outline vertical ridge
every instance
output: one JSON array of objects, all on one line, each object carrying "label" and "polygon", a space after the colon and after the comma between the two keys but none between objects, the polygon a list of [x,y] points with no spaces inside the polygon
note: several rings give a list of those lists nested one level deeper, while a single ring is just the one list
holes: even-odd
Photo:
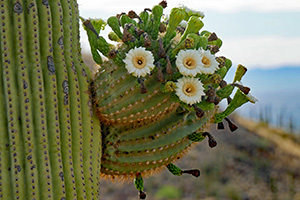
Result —
[{"label": "vertical ridge", "polygon": [[46,119],[45,96],[44,83],[42,70],[40,53],[39,30],[39,26],[37,5],[35,0],[26,0],[26,7],[28,12],[25,12],[26,17],[27,37],[28,64],[30,71],[30,77],[31,91],[33,102],[33,118],[35,135],[37,162],[38,162],[37,166],[39,177],[39,184],[41,193],[40,194],[40,199],[46,199],[50,200],[53,199],[52,183],[51,176],[51,171],[50,164],[47,125]]},{"label": "vertical ridge", "polygon": [[45,92],[47,120],[48,132],[49,148],[51,169],[52,177],[53,191],[54,199],[58,199],[61,200],[66,199],[65,181],[63,167],[61,151],[61,140],[60,136],[59,115],[58,107],[57,86],[57,82],[55,73],[56,69],[54,64],[53,51],[53,41],[52,28],[51,30],[52,22],[51,13],[49,3],[47,0],[37,1],[39,18],[40,39],[41,55],[41,62],[43,69],[43,73],[45,84]]},{"label": "vertical ridge", "polygon": [[19,123],[18,102],[18,90],[16,76],[17,76],[15,68],[14,58],[13,56],[15,53],[14,48],[13,31],[13,23],[11,17],[12,13],[15,6],[11,9],[13,5],[11,1],[7,0],[1,0],[1,28],[2,26],[1,35],[2,46],[3,74],[3,82],[5,97],[5,102],[7,113],[9,141],[10,157],[10,168],[8,169],[11,176],[12,187],[12,191],[11,195],[13,199],[26,199],[25,180],[25,174],[21,172],[25,165],[24,160],[22,138],[21,128]]},{"label": "vertical ridge", "polygon": [[63,28],[63,9],[61,4],[59,0],[53,0],[49,2],[51,10],[52,20],[52,29],[55,34],[53,34],[54,65],[56,66],[56,70],[58,98],[59,111],[60,115],[61,143],[62,154],[64,175],[65,180],[66,192],[66,199],[75,199],[77,198],[75,178],[74,171],[72,151],[73,133],[79,127],[71,127],[71,121],[70,98],[72,99],[74,94],[70,92],[69,88],[74,83],[70,80],[68,80],[68,73],[65,60],[64,53],[64,44],[63,37],[64,39]]}]

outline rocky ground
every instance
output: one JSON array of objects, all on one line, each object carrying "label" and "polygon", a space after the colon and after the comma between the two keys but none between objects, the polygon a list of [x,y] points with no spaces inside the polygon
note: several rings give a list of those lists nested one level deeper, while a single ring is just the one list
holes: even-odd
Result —
[{"label": "rocky ground", "polygon": [[[263,125],[256,124],[242,119],[234,120],[242,124],[236,132],[232,133],[228,130],[218,131],[212,126],[211,131],[218,143],[217,147],[210,149],[206,140],[198,144],[189,154],[176,164],[183,169],[188,169],[197,168],[201,170],[201,175],[198,179],[188,175],[184,175],[180,177],[174,176],[167,171],[144,180],[148,200],[225,200],[229,199],[238,200],[300,200],[300,156],[289,151],[285,148],[290,146],[293,150],[297,147],[300,148],[299,143],[292,141],[296,141],[295,137],[290,137],[282,133],[274,133],[274,130],[267,128]],[[101,185],[101,199],[106,200],[138,200],[137,193],[134,187],[133,183],[111,183],[110,181],[102,180]],[[263,135],[261,132],[261,127],[265,127]],[[276,136],[276,140],[272,139]]]}]

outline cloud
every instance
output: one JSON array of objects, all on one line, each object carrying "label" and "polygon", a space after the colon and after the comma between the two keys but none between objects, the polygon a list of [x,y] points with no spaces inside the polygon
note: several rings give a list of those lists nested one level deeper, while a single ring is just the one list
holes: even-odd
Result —
[{"label": "cloud", "polygon": [[225,38],[223,38],[223,45],[219,54],[227,57],[233,61],[233,63],[240,63],[250,68],[271,68],[285,66],[300,66],[300,53],[299,49],[300,43],[300,37],[291,37],[269,36],[257,36],[255,37]]}]

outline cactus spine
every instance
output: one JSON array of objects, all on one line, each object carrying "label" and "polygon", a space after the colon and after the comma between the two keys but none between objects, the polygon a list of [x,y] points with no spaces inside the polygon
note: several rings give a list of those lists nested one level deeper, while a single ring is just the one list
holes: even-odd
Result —
[{"label": "cactus spine", "polygon": [[0,0],[0,45],[1,49],[0,62],[1,71],[0,82],[0,106],[1,110],[0,119],[1,126],[0,155],[0,199],[60,199],[99,199],[99,184],[101,145],[100,125],[93,113],[89,88],[90,71],[82,62],[79,43],[79,20],[76,0],[22,0]]}]

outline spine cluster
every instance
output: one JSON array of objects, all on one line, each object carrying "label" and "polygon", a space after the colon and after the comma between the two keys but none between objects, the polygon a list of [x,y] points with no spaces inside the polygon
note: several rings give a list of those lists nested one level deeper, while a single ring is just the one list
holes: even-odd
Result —
[{"label": "spine cluster", "polygon": [[89,69],[82,63],[79,42],[79,20],[77,2],[73,0],[45,0],[41,1],[29,0],[0,0],[0,65],[1,69],[0,82],[0,105],[1,109],[0,118],[0,199],[60,199],[99,199],[99,183],[101,148],[101,141],[100,124],[93,114],[91,96],[89,92],[89,87],[91,75]]}]

